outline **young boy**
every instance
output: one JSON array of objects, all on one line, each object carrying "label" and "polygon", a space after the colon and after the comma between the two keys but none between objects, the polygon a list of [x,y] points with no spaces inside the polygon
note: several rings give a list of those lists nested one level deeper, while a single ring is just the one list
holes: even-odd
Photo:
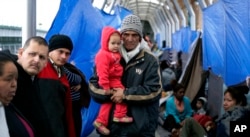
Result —
[{"label": "young boy", "polygon": [[[121,77],[123,73],[123,68],[120,63],[121,56],[119,52],[120,47],[121,43],[121,36],[119,32],[113,28],[111,27],[104,27],[102,33],[101,48],[97,54],[95,58],[96,69],[97,75],[99,78],[98,84],[105,90],[105,95],[109,95],[112,94],[112,89],[115,88],[120,88],[124,89],[124,87],[121,82]],[[102,104],[97,117],[93,124],[100,133],[104,135],[109,135],[110,131],[105,127],[108,125],[108,121],[110,112],[112,106],[112,102],[108,103],[104,103]],[[133,118],[126,115],[127,111],[127,107],[125,103],[120,103],[115,105],[114,117],[112,121],[117,122],[129,123],[133,121]]]},{"label": "young boy", "polygon": [[207,102],[207,99],[204,97],[200,97],[197,99],[196,106],[195,114],[201,115],[205,115],[206,113],[205,107]]}]

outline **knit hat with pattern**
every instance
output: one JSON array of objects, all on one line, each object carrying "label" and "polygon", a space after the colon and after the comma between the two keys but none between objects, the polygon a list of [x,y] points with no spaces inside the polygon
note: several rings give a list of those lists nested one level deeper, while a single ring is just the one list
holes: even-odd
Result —
[{"label": "knit hat with pattern", "polygon": [[142,30],[142,26],[141,21],[139,17],[135,15],[127,15],[123,20],[121,26],[121,31],[120,29],[121,34],[126,31],[131,30],[137,32],[140,36],[142,39],[143,35]]}]

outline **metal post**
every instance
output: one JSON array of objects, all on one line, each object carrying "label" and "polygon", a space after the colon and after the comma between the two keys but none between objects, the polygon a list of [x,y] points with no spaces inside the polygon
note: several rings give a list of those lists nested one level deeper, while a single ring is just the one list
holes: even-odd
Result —
[{"label": "metal post", "polygon": [[181,24],[182,27],[186,27],[186,19],[184,14],[182,10],[179,5],[179,4],[177,0],[173,0],[175,6],[180,17],[182,21]]},{"label": "metal post", "polygon": [[175,28],[175,23],[173,17],[172,17],[170,12],[169,9],[165,8],[162,10],[164,10],[166,14],[172,25],[171,26],[171,33],[174,33],[176,31]]},{"label": "metal post", "polygon": [[167,47],[168,46],[167,43],[168,39],[167,41],[168,36],[167,31],[166,32],[167,28],[166,24],[167,20],[164,16],[164,12],[163,9],[162,11],[163,5],[159,11],[158,9],[158,14],[156,15],[159,15],[161,20],[162,20],[162,24],[164,28],[162,29],[161,30],[162,33],[164,33],[163,38],[164,41],[165,39],[166,43]]},{"label": "metal post", "polygon": [[190,26],[191,30],[196,30],[196,17],[193,9],[190,3],[189,4],[189,0],[184,0],[185,6],[187,7],[190,17]]},{"label": "metal post", "polygon": [[206,2],[203,0],[198,0],[199,2],[199,4],[202,10],[203,9],[207,7],[207,6]]},{"label": "metal post", "polygon": [[150,24],[154,33],[154,34],[158,33],[158,30],[157,30],[155,22],[154,23],[153,19],[150,18],[149,21]]},{"label": "metal post", "polygon": [[164,19],[165,17],[166,23],[164,23],[166,27],[165,32],[166,30],[166,44],[168,47],[169,48],[173,47],[172,46],[172,35],[171,31],[172,25],[170,21],[169,20],[168,16],[165,14],[163,14]]},{"label": "metal post", "polygon": [[[162,27],[164,27],[163,23],[164,25],[164,22],[160,16],[159,14],[155,14],[156,16],[155,15],[156,21],[157,23],[160,28],[161,39],[163,39],[161,40],[165,39],[165,33],[161,31],[165,28]],[[157,12],[157,11],[156,10],[156,12]]]},{"label": "metal post", "polygon": [[175,30],[177,30],[177,32],[180,28],[179,18],[177,16],[175,11],[174,11],[172,2],[169,1],[171,0],[168,0],[166,1],[169,8],[171,14],[175,22]]},{"label": "metal post", "polygon": [[36,34],[36,0],[25,0],[26,4],[25,2],[25,8],[24,6],[25,12],[24,21],[22,27],[22,44],[23,46],[25,42],[29,37],[37,35]]}]

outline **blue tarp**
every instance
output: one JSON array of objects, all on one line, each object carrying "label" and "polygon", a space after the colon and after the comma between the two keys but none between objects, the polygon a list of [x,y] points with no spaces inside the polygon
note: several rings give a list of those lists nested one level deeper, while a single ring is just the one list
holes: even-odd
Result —
[{"label": "blue tarp", "polygon": [[[120,28],[121,20],[127,15],[132,13],[130,11],[122,7],[115,7],[115,15],[110,15],[96,9],[92,5],[91,0],[61,0],[60,6],[57,14],[45,38],[48,40],[52,35],[57,34],[66,34],[71,38],[73,42],[74,48],[71,54],[69,61],[73,61],[78,68],[86,75],[87,81],[91,77],[93,73],[94,59],[95,55],[99,49],[100,45],[101,31],[104,26],[112,26],[116,28]],[[92,99],[89,108],[82,108],[82,117],[83,119],[82,132],[81,136],[84,137],[88,136],[93,130],[94,128],[92,124],[96,117],[99,110],[100,105],[94,101]]]},{"label": "blue tarp", "polygon": [[246,76],[250,74],[250,53],[249,55],[250,47],[250,23],[249,25],[250,17],[250,0],[219,0],[218,2],[207,8],[203,12],[203,22],[204,26],[203,43],[203,66],[206,71],[210,67],[215,74],[221,76],[227,86],[233,85],[245,80]]},{"label": "blue tarp", "polygon": [[132,14],[131,11],[130,11],[127,9],[123,7],[117,5],[114,9],[114,14],[111,14],[113,15],[107,13],[102,10],[97,9],[98,13],[99,11],[100,13],[101,14],[103,18],[101,19],[104,21],[105,25],[111,26],[117,29],[119,29],[121,24],[122,19],[127,15]]},{"label": "blue tarp", "polygon": [[100,11],[101,16],[102,14],[102,19],[105,23],[106,24],[113,27],[117,29],[120,27],[121,21],[121,17],[120,19],[119,15],[115,14],[112,15],[107,13],[102,10],[96,9],[99,13]]},{"label": "blue tarp", "polygon": [[191,27],[184,27],[174,33],[172,36],[172,48],[177,51],[181,51],[185,53],[189,53],[191,47],[190,47],[195,40],[198,36],[199,32],[195,31],[193,31],[189,28]]}]

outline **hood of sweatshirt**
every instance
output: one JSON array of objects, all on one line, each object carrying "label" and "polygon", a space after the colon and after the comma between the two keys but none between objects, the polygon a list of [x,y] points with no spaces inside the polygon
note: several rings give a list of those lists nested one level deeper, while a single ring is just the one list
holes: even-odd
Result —
[{"label": "hood of sweatshirt", "polygon": [[106,27],[104,27],[102,31],[101,44],[101,49],[108,51],[109,51],[108,47],[108,43],[111,35],[115,33],[118,33],[120,35],[119,31],[118,31],[112,27],[108,26]]}]

